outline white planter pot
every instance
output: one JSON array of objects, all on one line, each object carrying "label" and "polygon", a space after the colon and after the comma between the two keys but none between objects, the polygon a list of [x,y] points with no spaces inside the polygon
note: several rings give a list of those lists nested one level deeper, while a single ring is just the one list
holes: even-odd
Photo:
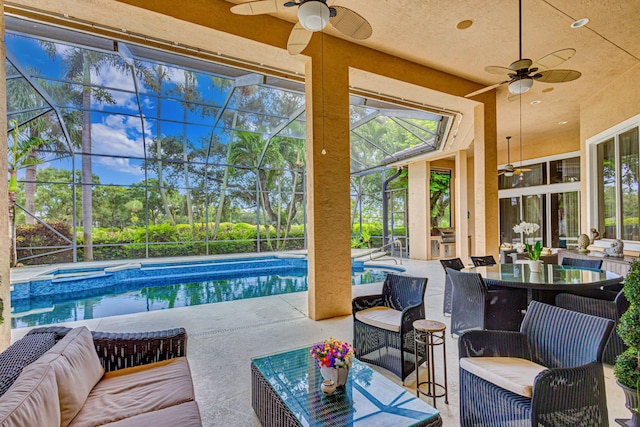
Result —
[{"label": "white planter pot", "polygon": [[337,387],[344,386],[347,382],[349,371],[348,367],[333,368],[325,367],[319,367],[322,377],[326,380],[332,380]]}]

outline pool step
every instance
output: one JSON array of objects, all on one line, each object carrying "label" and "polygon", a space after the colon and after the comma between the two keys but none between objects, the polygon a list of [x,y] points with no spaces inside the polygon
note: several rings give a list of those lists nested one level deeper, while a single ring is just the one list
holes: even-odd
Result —
[{"label": "pool step", "polygon": [[211,274],[226,273],[230,271],[237,272],[251,271],[278,268],[306,268],[307,264],[305,259],[283,258],[270,258],[262,260],[234,260],[226,262],[221,262],[203,263],[188,265],[180,265],[144,266],[138,271],[130,275],[140,278],[165,277],[168,271],[177,275],[204,273]]}]

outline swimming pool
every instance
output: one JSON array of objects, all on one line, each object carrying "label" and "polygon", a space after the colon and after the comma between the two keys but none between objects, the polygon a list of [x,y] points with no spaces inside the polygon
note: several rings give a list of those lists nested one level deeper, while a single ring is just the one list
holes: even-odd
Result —
[{"label": "swimming pool", "polygon": [[[247,258],[174,263],[125,264],[104,268],[53,269],[43,276],[34,278],[27,282],[12,284],[12,328],[18,328],[150,311],[304,291],[308,289],[306,258],[285,258],[269,256]],[[352,283],[356,285],[383,281],[389,271],[403,271],[397,267],[366,268],[362,262],[353,262]]]}]

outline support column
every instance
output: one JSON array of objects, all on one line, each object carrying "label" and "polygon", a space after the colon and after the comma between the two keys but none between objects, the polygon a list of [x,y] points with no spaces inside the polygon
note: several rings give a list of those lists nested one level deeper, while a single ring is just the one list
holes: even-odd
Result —
[{"label": "support column", "polygon": [[429,226],[430,222],[429,189],[429,176],[430,170],[428,162],[423,161],[419,162],[408,164],[408,218],[409,241],[411,242],[410,259],[426,260],[430,258],[430,233]]},{"label": "support column", "polygon": [[308,246],[308,314],[311,319],[318,320],[351,314],[352,287],[351,282],[350,175],[349,82],[348,67],[341,61],[342,55],[331,49],[331,38],[316,33],[312,44],[306,49],[312,51],[312,60],[306,64],[305,77],[307,135],[306,141],[307,173],[307,224]]},{"label": "support column", "polygon": [[497,142],[495,94],[492,90],[488,95],[482,97],[483,104],[476,107],[474,113],[475,138],[473,143],[474,151],[474,209],[473,213],[475,225],[474,255],[493,255],[496,261],[499,257],[498,193],[497,158]]},{"label": "support column", "polygon": [[[7,178],[8,174],[7,157],[7,124],[6,119],[7,115],[6,104],[6,68],[4,59],[6,55],[5,47],[4,43],[0,43],[0,55],[3,59],[0,62],[0,173],[4,178],[0,179],[0,297],[5,305],[2,314],[4,321],[0,326],[0,351],[4,350],[10,343],[11,336],[10,301],[10,268],[8,214],[8,182]],[[4,15],[4,1],[0,0],[0,34],[4,35],[5,26]]]},{"label": "support column", "polygon": [[454,198],[455,202],[454,219],[456,238],[456,256],[462,259],[465,263],[469,256],[468,240],[469,230],[468,215],[469,209],[467,201],[468,199],[468,188],[466,184],[468,176],[467,171],[467,154],[465,150],[458,150],[455,156],[455,165]]}]

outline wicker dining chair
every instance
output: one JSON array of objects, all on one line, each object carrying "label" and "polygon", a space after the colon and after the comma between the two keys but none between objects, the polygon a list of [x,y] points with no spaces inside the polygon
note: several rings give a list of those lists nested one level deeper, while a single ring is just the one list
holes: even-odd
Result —
[{"label": "wicker dining chair", "polygon": [[[425,318],[424,297],[428,278],[421,278],[388,274],[383,285],[381,294],[356,297],[352,301],[352,307],[354,326],[354,344],[356,355],[359,360],[380,366],[394,373],[403,381],[415,369],[413,321]],[[421,358],[419,365],[427,360]]]},{"label": "wicker dining chair", "polygon": [[439,260],[445,272],[445,282],[443,304],[443,315],[451,315],[452,288],[451,280],[446,272],[446,268],[451,268],[458,271],[462,270],[465,266],[460,258],[454,258],[450,259]]},{"label": "wicker dining chair", "polygon": [[597,269],[601,269],[602,264],[602,260],[594,259],[583,259],[567,257],[563,257],[562,260],[561,265],[568,266],[575,266],[579,267]]},{"label": "wicker dining chair", "polygon": [[461,427],[482,426],[566,426],[599,427],[608,426],[608,418],[603,368],[601,358],[605,342],[613,326],[611,320],[575,312],[532,300],[519,332],[503,331],[468,331],[459,338],[460,378],[460,423]]},{"label": "wicker dining chair", "polygon": [[615,364],[615,358],[620,354],[624,352],[627,348],[617,332],[617,325],[622,315],[629,307],[629,303],[624,294],[624,291],[620,291],[611,299],[611,292],[605,291],[600,291],[600,298],[592,298],[585,296],[563,293],[558,294],[555,298],[555,305],[560,307],[578,312],[609,319],[615,322],[615,326],[607,340],[602,359],[604,363],[611,364]]},{"label": "wicker dining chair", "polygon": [[487,256],[472,256],[470,257],[474,266],[476,267],[483,266],[489,266],[497,264],[493,256],[489,255]]},{"label": "wicker dining chair", "polygon": [[515,331],[519,330],[527,305],[527,294],[526,289],[494,288],[489,288],[479,273],[460,272],[447,267],[447,274],[450,278],[453,286],[452,298],[451,333],[458,335],[466,331],[476,329],[509,330]]}]

